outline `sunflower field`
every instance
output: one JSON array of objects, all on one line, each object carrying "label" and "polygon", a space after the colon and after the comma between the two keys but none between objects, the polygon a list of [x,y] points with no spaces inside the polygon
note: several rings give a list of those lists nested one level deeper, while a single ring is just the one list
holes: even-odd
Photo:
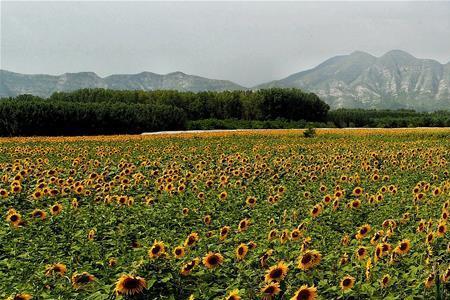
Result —
[{"label": "sunflower field", "polygon": [[450,129],[356,130],[318,130],[315,138],[305,138],[301,130],[276,130],[146,136],[115,136],[0,139],[0,299],[272,299],[450,299],[450,234],[448,230],[450,203]]}]

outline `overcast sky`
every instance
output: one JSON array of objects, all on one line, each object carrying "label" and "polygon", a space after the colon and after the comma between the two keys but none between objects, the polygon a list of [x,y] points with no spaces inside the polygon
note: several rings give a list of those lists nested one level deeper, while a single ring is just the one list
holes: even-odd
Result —
[{"label": "overcast sky", "polygon": [[285,77],[290,74],[310,68],[333,56],[360,50],[379,56],[392,49],[402,49],[418,57],[435,59],[442,63],[450,62],[450,2],[376,2],[310,2],[290,3],[182,2],[163,3],[153,2],[1,2],[1,55],[0,68],[23,73],[37,73],[60,74],[66,72],[93,71],[102,76],[118,73],[137,73],[143,71],[150,71],[163,74],[176,71],[219,79],[228,79],[247,86]]}]

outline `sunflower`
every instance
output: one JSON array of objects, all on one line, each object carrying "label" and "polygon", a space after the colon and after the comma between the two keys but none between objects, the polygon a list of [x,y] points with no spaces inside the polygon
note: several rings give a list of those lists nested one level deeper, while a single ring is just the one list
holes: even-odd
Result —
[{"label": "sunflower", "polygon": [[269,232],[268,236],[268,239],[269,241],[277,237],[278,233],[279,232],[275,229],[273,229]]},{"label": "sunflower", "polygon": [[38,200],[39,199],[43,196],[43,192],[41,190],[37,190],[33,192],[32,197],[34,200]]},{"label": "sunflower", "polygon": [[0,197],[4,198],[8,197],[9,194],[7,190],[3,189],[0,189]]},{"label": "sunflower", "polygon": [[95,229],[91,229],[88,233],[88,240],[92,241],[94,238],[96,233]]},{"label": "sunflower", "polygon": [[247,245],[248,245],[249,249],[254,249],[258,246],[257,245],[254,241],[251,241],[253,240],[249,241]]},{"label": "sunflower", "polygon": [[176,258],[180,258],[184,257],[185,253],[185,248],[182,246],[178,246],[174,248],[173,253]]},{"label": "sunflower", "polygon": [[407,239],[405,239],[400,242],[394,250],[394,252],[400,255],[404,255],[404,254],[408,253],[411,248],[411,244],[409,240]]},{"label": "sunflower", "polygon": [[332,200],[332,196],[330,195],[325,195],[323,199],[323,201],[327,204],[331,202]]},{"label": "sunflower", "polygon": [[109,258],[108,262],[108,266],[111,267],[112,267],[116,266],[117,262],[117,259],[113,258]]},{"label": "sunflower", "polygon": [[203,221],[205,225],[210,225],[211,223],[211,221],[212,219],[210,215],[206,215],[203,217]]},{"label": "sunflower", "polygon": [[120,295],[131,296],[143,293],[144,289],[146,289],[147,285],[147,284],[145,279],[138,276],[130,275],[122,275],[118,280],[115,287],[115,291],[117,295]]},{"label": "sunflower", "polygon": [[51,205],[50,211],[52,215],[57,215],[61,213],[63,208],[63,206],[61,204],[57,203],[52,206]]},{"label": "sunflower", "polygon": [[294,228],[290,234],[290,238],[295,241],[296,240],[300,239],[302,235],[302,232],[297,228],[295,228],[295,230]]},{"label": "sunflower", "polygon": [[263,268],[267,268],[267,262],[268,258],[272,255],[273,251],[274,250],[270,249],[264,253],[260,258],[259,260],[260,262],[260,266]]},{"label": "sunflower", "polygon": [[228,193],[225,191],[224,191],[222,192],[218,195],[218,198],[221,200],[226,200],[228,196]]},{"label": "sunflower", "polygon": [[220,230],[220,239],[221,241],[225,240],[228,235],[230,231],[230,227],[228,226],[223,226]]},{"label": "sunflower", "polygon": [[362,246],[358,248],[355,252],[355,256],[356,256],[358,260],[363,260],[366,256],[368,252],[367,248]]},{"label": "sunflower", "polygon": [[250,224],[250,220],[249,220],[246,218],[244,219],[239,222],[238,229],[239,232],[243,232],[247,230]]},{"label": "sunflower", "polygon": [[433,232],[429,232],[426,237],[425,243],[426,242],[427,244],[431,244],[433,242],[434,238],[434,234]]},{"label": "sunflower", "polygon": [[12,297],[8,298],[8,300],[29,300],[33,298],[30,294],[24,293],[19,293],[21,294],[17,294]]},{"label": "sunflower", "polygon": [[164,242],[155,240],[151,248],[149,249],[148,254],[150,258],[154,258],[159,257],[165,253],[165,247]]},{"label": "sunflower", "polygon": [[362,195],[363,191],[363,188],[361,187],[355,187],[353,190],[353,195],[358,197]]},{"label": "sunflower", "polygon": [[333,202],[333,211],[336,211],[338,209],[339,205],[340,202],[338,198],[336,198]]},{"label": "sunflower", "polygon": [[436,232],[436,236],[439,237],[443,237],[447,231],[447,227],[445,223],[446,222],[440,222],[438,225],[437,231]]},{"label": "sunflower", "polygon": [[48,214],[44,211],[39,209],[35,209],[31,214],[32,218],[37,219],[45,220],[47,215]]},{"label": "sunflower", "polygon": [[235,290],[230,291],[227,296],[226,296],[224,300],[241,300],[241,297],[239,295],[239,290],[237,289],[233,289]]},{"label": "sunflower", "polygon": [[321,260],[322,257],[319,251],[315,250],[307,250],[299,257],[298,262],[298,267],[302,270],[308,270],[313,268],[319,264]]},{"label": "sunflower", "polygon": [[389,274],[386,274],[381,278],[380,283],[380,284],[382,288],[386,288],[390,283],[390,280],[391,278]]},{"label": "sunflower", "polygon": [[317,288],[313,286],[311,287],[306,286],[308,285],[302,285],[296,292],[292,298],[289,300],[313,300],[317,298]]},{"label": "sunflower", "polygon": [[212,269],[218,266],[223,263],[223,256],[219,253],[209,252],[208,254],[204,256],[202,261],[205,266],[209,269]]},{"label": "sunflower", "polygon": [[424,284],[425,282],[425,287],[428,288],[432,288],[430,287],[434,286],[435,282],[435,275],[434,273],[430,273],[427,278],[426,277]]},{"label": "sunflower", "polygon": [[341,257],[339,261],[340,266],[341,265],[344,265],[348,263],[349,259],[348,254],[346,253],[344,253]]},{"label": "sunflower", "polygon": [[317,217],[322,211],[322,206],[321,204],[317,204],[311,209],[310,213],[312,217]]},{"label": "sunflower", "polygon": [[184,243],[184,246],[188,247],[192,247],[199,239],[199,237],[198,233],[194,232],[190,234],[189,235],[186,239]]},{"label": "sunflower", "polygon": [[255,206],[257,201],[255,197],[251,196],[249,196],[248,198],[247,196],[246,203],[247,205],[252,208]]},{"label": "sunflower", "polygon": [[14,227],[18,227],[22,222],[22,219],[20,214],[14,211],[15,212],[9,213],[7,214],[6,220],[11,223]]},{"label": "sunflower", "polygon": [[371,239],[370,242],[373,246],[374,245],[379,241],[382,236],[383,236],[384,232],[385,231],[381,230],[376,232],[375,233]]},{"label": "sunflower", "polygon": [[64,276],[67,270],[66,266],[64,264],[60,263],[56,263],[56,264],[46,266],[45,275],[48,276],[55,274],[62,276]]},{"label": "sunflower", "polygon": [[359,240],[363,239],[371,229],[371,226],[368,224],[366,224],[362,226],[359,229],[357,235],[356,233],[356,238]]},{"label": "sunflower", "polygon": [[273,297],[281,292],[280,285],[278,282],[271,282],[262,287],[261,290],[260,290],[263,295],[264,299],[272,299]]},{"label": "sunflower", "polygon": [[450,266],[449,266],[446,271],[442,274],[442,280],[445,284],[446,283],[450,281]]},{"label": "sunflower", "polygon": [[236,251],[235,251],[237,259],[240,260],[244,259],[248,252],[248,248],[247,244],[241,243],[236,249]]},{"label": "sunflower", "polygon": [[281,260],[278,264],[271,267],[266,271],[265,280],[267,282],[277,281],[278,282],[283,280],[287,274],[288,270],[288,266],[282,261]]},{"label": "sunflower", "polygon": [[281,235],[280,238],[280,243],[283,244],[289,240],[290,236],[289,232],[286,228],[285,230],[283,230]]},{"label": "sunflower", "polygon": [[90,282],[94,281],[95,277],[92,275],[86,272],[84,272],[80,274],[76,273],[74,273],[71,278],[72,286],[73,284],[74,288],[79,288],[86,284],[90,283]]},{"label": "sunflower", "polygon": [[347,234],[343,236],[341,240],[341,244],[345,246],[347,246],[349,244],[350,240],[349,234],[348,236]]},{"label": "sunflower", "polygon": [[351,276],[347,275],[340,281],[340,286],[343,291],[345,291],[353,288],[353,287],[355,283],[355,278]]},{"label": "sunflower", "polygon": [[361,201],[359,199],[355,199],[357,200],[353,200],[350,204],[350,207],[356,209],[360,207],[361,205]]},{"label": "sunflower", "polygon": [[184,276],[185,276],[189,275],[195,266],[197,266],[200,260],[201,259],[196,258],[195,259],[189,262],[182,266],[180,273]]}]

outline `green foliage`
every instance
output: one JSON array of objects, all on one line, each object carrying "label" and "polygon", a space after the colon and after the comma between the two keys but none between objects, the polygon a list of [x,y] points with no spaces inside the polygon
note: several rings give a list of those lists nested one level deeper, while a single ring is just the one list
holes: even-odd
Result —
[{"label": "green foliage", "polygon": [[[251,91],[202,92],[197,93],[166,90],[150,91],[120,91],[100,89],[84,89],[71,92],[56,92],[48,99],[43,99],[29,95],[23,95],[13,98],[0,100],[0,135],[6,136],[27,135],[80,135],[99,134],[140,133],[145,131],[176,130],[186,129],[186,121],[193,121],[191,128],[243,128],[242,126],[253,128],[288,128],[303,127],[306,121],[320,122],[325,120],[329,107],[315,95],[295,89],[274,89]],[[213,121],[194,121],[214,119]],[[223,121],[219,120],[240,120],[238,121]]]},{"label": "green foliage", "polygon": [[336,127],[369,127],[386,128],[409,127],[446,127],[450,126],[450,111],[422,112],[417,112],[413,110],[407,110],[403,109],[397,110],[374,110],[352,109],[339,109],[328,113],[328,121],[334,123]]}]

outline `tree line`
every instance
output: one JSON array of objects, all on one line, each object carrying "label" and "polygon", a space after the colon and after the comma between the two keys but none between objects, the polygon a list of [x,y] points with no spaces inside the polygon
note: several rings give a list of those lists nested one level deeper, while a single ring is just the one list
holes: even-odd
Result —
[{"label": "tree line", "polygon": [[70,92],[56,92],[46,99],[28,95],[0,99],[0,136],[61,135],[126,134],[132,134],[150,131],[195,129],[279,128],[332,127],[450,127],[450,111],[424,112],[417,112],[413,110],[383,110],[341,109],[330,111],[330,107],[316,95],[296,89],[287,89],[273,88],[254,91],[195,92],[183,92],[171,90],[143,91],[95,89],[83,89]]},{"label": "tree line", "polygon": [[189,127],[188,123],[206,119],[223,120],[245,120],[250,122],[257,121],[285,120],[296,121],[322,122],[326,121],[329,106],[313,93],[306,93],[297,89],[283,89],[275,88],[252,91],[199,92],[197,93],[168,90],[148,91],[123,91],[100,89],[83,89],[71,92],[56,92],[46,99],[29,95],[22,95],[15,97],[0,99],[0,136],[48,135],[75,135],[140,133],[146,131],[171,130],[182,130]]}]

